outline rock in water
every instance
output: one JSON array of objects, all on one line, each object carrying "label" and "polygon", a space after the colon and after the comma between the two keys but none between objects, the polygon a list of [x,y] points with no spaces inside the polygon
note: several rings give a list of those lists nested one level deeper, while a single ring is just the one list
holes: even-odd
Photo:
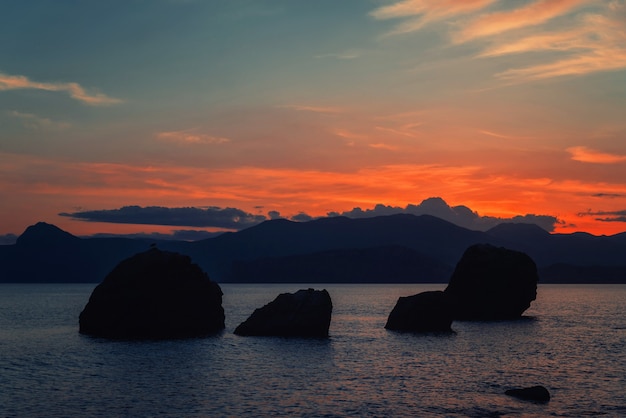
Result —
[{"label": "rock in water", "polygon": [[406,297],[400,297],[388,318],[385,328],[390,330],[420,332],[451,332],[452,312],[447,298],[444,292],[440,291],[429,291]]},{"label": "rock in water", "polygon": [[328,337],[332,311],[332,303],[329,293],[325,290],[307,289],[309,290],[300,290],[295,293],[285,293],[281,294],[268,304],[254,311],[250,317],[235,329],[234,334],[245,336],[274,336],[297,337]]},{"label": "rock in water", "polygon": [[135,255],[117,265],[94,290],[79,318],[79,333],[110,338],[147,338],[151,339],[180,338],[208,335],[224,329],[224,311],[222,307],[222,291],[218,284],[210,280],[206,274],[187,256],[154,248]]},{"label": "rock in water", "polygon": [[506,390],[504,394],[515,397],[520,399],[533,401],[538,402],[548,402],[550,399],[550,395],[548,390],[544,387],[539,385],[526,388]]},{"label": "rock in water", "polygon": [[467,249],[458,263],[445,291],[452,305],[454,319],[467,320],[491,320],[519,318],[536,297],[538,276],[537,268],[533,260],[524,253],[486,244],[476,244]]}]

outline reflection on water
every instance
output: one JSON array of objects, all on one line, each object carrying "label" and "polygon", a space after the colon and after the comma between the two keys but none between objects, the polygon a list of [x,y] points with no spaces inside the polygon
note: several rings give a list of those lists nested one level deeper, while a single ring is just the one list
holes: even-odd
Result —
[{"label": "reflection on water", "polygon": [[[496,322],[453,322],[454,333],[417,335],[385,331],[384,324],[398,297],[426,290],[442,289],[442,285],[315,285],[329,289],[334,307],[329,340],[234,336],[231,331],[255,309],[271,301],[279,292],[292,292],[307,285],[222,285],[227,319],[225,331],[219,336],[201,339],[142,342],[115,342],[78,335],[77,317],[94,286],[90,285],[0,285],[0,416],[154,416],[271,416],[522,416],[578,416],[585,414],[626,415],[625,375],[626,321],[622,310],[626,300],[626,286],[587,286],[543,285],[525,320]],[[507,388],[544,384],[554,397],[547,405],[533,404],[502,395]]]}]

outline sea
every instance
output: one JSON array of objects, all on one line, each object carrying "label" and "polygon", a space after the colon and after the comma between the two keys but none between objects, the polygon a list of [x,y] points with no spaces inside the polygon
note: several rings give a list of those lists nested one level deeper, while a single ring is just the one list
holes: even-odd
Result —
[{"label": "sea", "polygon": [[[537,298],[520,321],[452,322],[453,333],[416,334],[387,331],[383,327],[398,298],[429,290],[443,290],[444,284],[385,285],[381,284],[223,284],[226,330],[211,337],[163,341],[114,341],[78,334],[78,317],[96,284],[0,284],[0,417],[263,417],[278,416],[301,417],[541,417],[626,416],[626,285],[539,285]],[[329,339],[244,337],[233,335],[233,329],[256,309],[273,300],[279,294],[309,287],[328,290],[334,305]],[[503,394],[508,389],[542,384],[550,391],[551,400],[544,404],[520,400]]]}]

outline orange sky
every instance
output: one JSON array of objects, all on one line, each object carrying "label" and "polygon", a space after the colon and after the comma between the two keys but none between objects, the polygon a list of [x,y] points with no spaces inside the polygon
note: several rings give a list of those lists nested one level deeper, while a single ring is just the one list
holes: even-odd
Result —
[{"label": "orange sky", "polygon": [[626,232],[626,2],[622,0],[527,0],[515,2],[492,0],[387,0],[373,3],[360,0],[281,1],[175,2],[164,0],[128,5],[124,2],[66,4],[37,1],[8,7],[0,17],[0,37],[13,40],[11,48],[0,49],[0,234],[18,234],[37,221],[51,222],[77,235],[97,233],[168,232],[181,227],[88,222],[58,215],[136,206],[237,208],[249,214],[267,216],[271,210],[288,218],[301,213],[314,217],[382,204],[403,207],[441,196],[450,206],[465,205],[482,216],[508,218],[527,215],[556,217],[554,232],[586,231],[597,235]]}]

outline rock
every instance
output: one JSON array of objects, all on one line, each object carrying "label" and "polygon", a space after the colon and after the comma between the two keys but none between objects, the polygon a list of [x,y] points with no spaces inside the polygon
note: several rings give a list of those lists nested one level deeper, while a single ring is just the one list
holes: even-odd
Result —
[{"label": "rock", "polygon": [[332,311],[332,302],[330,296],[326,290],[315,290],[310,288],[306,290],[300,290],[293,294],[289,293],[280,294],[276,299],[261,308],[255,310],[250,317],[235,329],[234,334],[245,336],[274,336],[297,337],[328,337]]},{"label": "rock", "polygon": [[520,399],[533,401],[538,402],[548,402],[550,399],[550,392],[544,387],[539,385],[525,388],[523,388],[506,390],[504,394],[515,397]]},{"label": "rock", "polygon": [[94,290],[79,318],[79,333],[110,338],[143,339],[181,338],[208,335],[224,329],[224,311],[222,307],[222,292],[218,284],[210,280],[206,274],[187,256],[154,248],[145,252],[137,254],[119,263]]},{"label": "rock", "polygon": [[494,320],[519,318],[536,297],[538,276],[537,268],[533,260],[524,253],[486,244],[478,244],[469,247],[465,252],[456,266],[445,292],[450,299],[453,310],[453,319],[468,320]]},{"label": "rock", "polygon": [[405,297],[400,297],[388,318],[385,328],[391,330],[419,332],[451,332],[452,314],[451,308],[444,292],[440,291],[429,291]]}]

